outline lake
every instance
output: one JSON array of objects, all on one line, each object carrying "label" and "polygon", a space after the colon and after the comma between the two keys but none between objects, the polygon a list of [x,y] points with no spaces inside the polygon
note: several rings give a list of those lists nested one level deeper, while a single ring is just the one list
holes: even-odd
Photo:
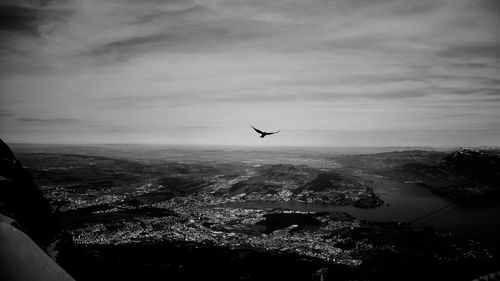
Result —
[{"label": "lake", "polygon": [[286,202],[272,202],[252,201],[236,203],[230,203],[229,206],[241,208],[282,208],[291,210],[315,212],[346,212],[359,219],[375,221],[392,221],[409,223],[413,226],[427,226],[484,241],[496,249],[500,249],[500,204],[495,204],[466,206],[458,205],[444,198],[438,196],[422,186],[391,181],[383,179],[371,179],[374,192],[382,198],[386,205],[371,209],[363,209],[351,206],[337,206],[317,204]]}]

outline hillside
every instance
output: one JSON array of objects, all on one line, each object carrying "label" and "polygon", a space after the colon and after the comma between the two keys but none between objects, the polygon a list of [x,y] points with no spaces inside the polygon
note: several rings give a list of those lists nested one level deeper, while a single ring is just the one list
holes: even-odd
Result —
[{"label": "hillside", "polygon": [[481,150],[466,148],[462,148],[451,153],[435,152],[422,152],[418,151],[402,153],[393,153],[389,155],[373,155],[351,160],[351,164],[355,162],[359,165],[374,172],[390,178],[396,179],[402,182],[413,182],[427,187],[438,194],[451,198],[459,200],[466,200],[484,198],[491,196],[496,197],[500,195],[500,155],[497,150]]}]

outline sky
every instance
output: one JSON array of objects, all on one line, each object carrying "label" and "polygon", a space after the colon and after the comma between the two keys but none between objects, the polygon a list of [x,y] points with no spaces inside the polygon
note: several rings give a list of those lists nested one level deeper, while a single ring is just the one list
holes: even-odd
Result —
[{"label": "sky", "polygon": [[[3,0],[0,5],[0,135],[6,142],[37,143],[130,143],[287,146],[467,146],[500,145],[500,1],[496,0],[218,0]],[[282,130],[278,134],[261,139],[251,128],[251,124],[264,131]]]}]

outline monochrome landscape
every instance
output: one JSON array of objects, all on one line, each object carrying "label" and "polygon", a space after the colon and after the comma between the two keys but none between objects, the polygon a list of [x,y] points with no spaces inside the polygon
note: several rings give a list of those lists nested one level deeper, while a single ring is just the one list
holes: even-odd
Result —
[{"label": "monochrome landscape", "polygon": [[500,280],[500,34],[500,1],[494,0],[5,0],[0,1],[0,268],[0,280]]}]

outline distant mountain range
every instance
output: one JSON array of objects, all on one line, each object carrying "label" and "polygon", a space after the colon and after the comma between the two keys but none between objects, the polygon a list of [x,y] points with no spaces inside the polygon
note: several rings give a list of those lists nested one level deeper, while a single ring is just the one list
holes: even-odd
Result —
[{"label": "distant mountain range", "polygon": [[462,148],[451,153],[420,151],[414,151],[387,153],[362,156],[355,160],[351,160],[349,164],[357,164],[362,167],[372,169],[377,173],[404,182],[413,182],[427,187],[438,194],[458,200],[465,200],[495,196],[500,196],[500,151],[493,149],[481,149]]}]

